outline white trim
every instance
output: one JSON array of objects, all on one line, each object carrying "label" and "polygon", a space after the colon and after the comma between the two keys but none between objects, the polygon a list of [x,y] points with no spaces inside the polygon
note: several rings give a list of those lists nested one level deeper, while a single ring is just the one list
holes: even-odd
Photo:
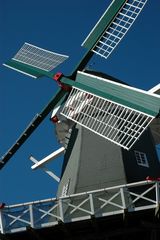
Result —
[{"label": "white trim", "polygon": [[[94,190],[83,192],[71,194],[65,197],[59,197],[59,199],[68,199],[74,197],[82,196],[87,195],[94,193],[99,193],[103,191],[108,192],[106,191],[115,190],[119,188],[123,188],[137,187],[141,185],[142,186],[150,185],[154,184],[154,181],[146,180],[142,181],[141,181],[129,183],[113,186],[105,188],[102,188]],[[22,203],[15,204],[4,207],[9,209],[22,207],[23,206],[29,206],[31,204],[41,204],[46,203],[51,201],[55,201],[58,199],[56,197],[50,198],[39,200],[33,201]]]},{"label": "white trim", "polygon": [[31,77],[35,79],[38,78],[36,76],[29,74],[23,71],[17,69],[6,64],[3,64],[3,66],[7,67],[18,72],[23,73],[23,74]]},{"label": "white trim", "polygon": [[[155,94],[160,94],[160,87],[160,83],[158,84],[152,88],[147,92]],[[159,93],[155,93],[158,92],[159,92]]]}]

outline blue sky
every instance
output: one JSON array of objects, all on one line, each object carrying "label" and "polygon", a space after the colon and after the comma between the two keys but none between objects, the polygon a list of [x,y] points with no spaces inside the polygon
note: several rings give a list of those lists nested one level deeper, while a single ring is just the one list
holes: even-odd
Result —
[{"label": "blue sky", "polygon": [[[48,78],[44,78],[36,80],[6,68],[2,64],[13,56],[17,52],[24,42],[27,42],[49,50],[68,55],[70,56],[69,60],[57,68],[57,71],[61,71],[65,74],[69,74],[84,52],[81,44],[92,28],[110,3],[110,0],[83,0],[79,1],[67,0],[69,1],[61,0],[57,1],[47,0],[44,1],[32,0],[23,1],[19,0],[0,0],[0,27],[1,31],[0,38],[0,111],[1,115],[0,122],[0,155],[2,156],[15,141],[30,122],[36,113],[40,112],[52,97],[56,91],[58,87],[55,82]],[[149,0],[143,11],[123,40],[112,54],[107,61],[99,57],[94,57],[90,67],[104,72],[120,79],[135,87],[147,90],[151,88],[160,82],[160,68],[159,64],[160,48],[160,30],[159,26],[160,20],[160,2],[155,0]],[[55,135],[53,126],[49,120],[49,115],[45,120],[31,136],[27,141],[0,172],[0,202],[6,202],[6,204],[11,204],[37,200],[56,196],[57,184],[50,177],[40,170],[32,171],[31,168],[32,162],[28,159],[31,154],[39,160],[59,147]],[[52,169],[59,175],[62,163],[62,158],[60,158],[48,166]]]}]

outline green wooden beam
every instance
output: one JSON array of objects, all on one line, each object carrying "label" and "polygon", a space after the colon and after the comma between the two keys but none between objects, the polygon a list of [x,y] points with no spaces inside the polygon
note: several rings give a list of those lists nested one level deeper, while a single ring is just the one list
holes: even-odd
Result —
[{"label": "green wooden beam", "polygon": [[91,32],[82,45],[83,46],[88,49],[92,49],[95,45],[104,32],[109,26],[114,19],[116,15],[117,15],[119,11],[123,6],[125,4],[126,0],[114,0],[109,7],[102,16]]},{"label": "green wooden beam", "polygon": [[93,30],[86,39],[86,41],[81,45],[86,48],[87,48],[87,50],[79,62],[72,71],[70,79],[75,80],[77,70],[82,71],[86,66],[89,61],[92,57],[94,53],[94,52],[91,51],[92,49],[95,45],[106,29],[107,29],[126,1],[127,0],[114,0],[116,1],[112,1],[111,5],[109,7],[102,16],[98,22]]},{"label": "green wooden beam", "polygon": [[52,78],[54,74],[50,72],[45,71],[35,67],[33,67],[29,65],[19,62],[15,60],[12,59],[10,60],[4,64],[7,67],[11,68],[15,70],[23,73],[27,75],[31,76],[35,78],[39,78],[45,76],[51,78]]},{"label": "green wooden beam", "polygon": [[62,78],[61,82],[70,86],[72,86],[88,92],[104,98],[127,107],[141,112],[151,116],[156,117],[160,112],[160,98],[157,94],[157,97],[144,91],[140,91],[137,89],[128,87],[128,86],[120,84],[117,84],[113,82],[109,81],[105,81],[105,79],[101,79],[96,76],[90,75],[91,74],[78,73],[77,76],[76,81],[72,81],[66,78]]},{"label": "green wooden beam", "polygon": [[0,160],[0,168],[1,170],[10,159],[17,151],[30,136],[34,131],[41,123],[45,118],[53,109],[61,99],[63,99],[66,94],[67,94],[65,90],[60,89],[54,96],[50,101],[39,114],[36,114],[36,116],[34,118],[24,131],[17,140],[8,150],[2,157]]}]

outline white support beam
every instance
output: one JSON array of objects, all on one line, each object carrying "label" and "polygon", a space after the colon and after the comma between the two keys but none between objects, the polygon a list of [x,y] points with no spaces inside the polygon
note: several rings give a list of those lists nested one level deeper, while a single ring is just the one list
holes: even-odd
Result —
[{"label": "white support beam", "polygon": [[158,84],[152,88],[147,92],[151,93],[160,94],[160,83]]},{"label": "white support beam", "polygon": [[[43,165],[44,166],[38,166],[43,170],[51,177],[52,177],[55,181],[60,182],[60,178],[51,171],[49,170]],[[36,164],[38,164],[38,161],[32,156],[31,155],[29,159]]]},{"label": "white support beam", "polygon": [[65,149],[66,148],[62,147],[52,153],[41,160],[36,162],[31,168],[33,169],[31,170],[34,170],[38,168],[43,166],[44,164],[48,163],[58,157],[62,154],[64,153]]}]

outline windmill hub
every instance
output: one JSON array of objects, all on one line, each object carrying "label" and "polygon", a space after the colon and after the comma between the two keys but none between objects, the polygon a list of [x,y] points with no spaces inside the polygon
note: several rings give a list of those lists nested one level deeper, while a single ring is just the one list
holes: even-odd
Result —
[{"label": "windmill hub", "polygon": [[59,72],[58,72],[53,76],[53,80],[55,80],[58,84],[61,89],[65,91],[70,91],[71,89],[71,87],[67,86],[67,85],[62,83],[61,80],[62,76],[63,78],[63,73]]},{"label": "windmill hub", "polygon": [[59,120],[57,116],[58,115],[56,115],[52,117],[51,120],[53,123],[57,123]]},{"label": "windmill hub", "polygon": [[56,81],[60,81],[60,79],[63,75],[63,73],[59,72],[58,72],[54,75],[53,79]]}]

